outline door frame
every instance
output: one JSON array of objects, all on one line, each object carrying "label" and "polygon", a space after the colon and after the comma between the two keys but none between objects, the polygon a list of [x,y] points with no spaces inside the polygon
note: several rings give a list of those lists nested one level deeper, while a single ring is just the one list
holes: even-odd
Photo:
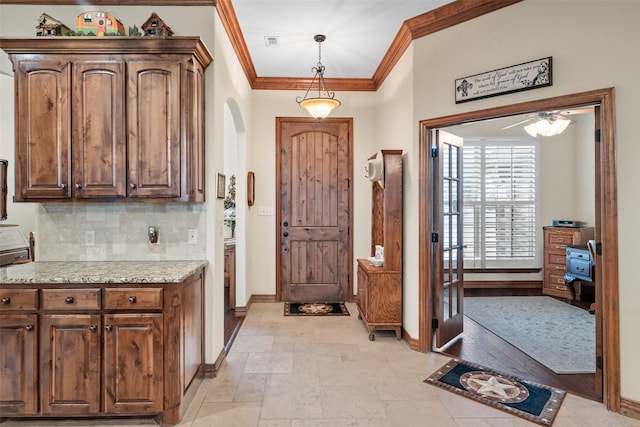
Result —
[{"label": "door frame", "polygon": [[432,130],[472,122],[521,114],[528,114],[543,110],[555,110],[600,104],[600,149],[596,157],[600,159],[600,194],[596,194],[596,207],[599,211],[601,222],[600,233],[594,237],[602,244],[601,269],[601,303],[596,314],[602,322],[603,378],[603,403],[608,410],[619,412],[621,403],[620,388],[620,343],[619,312],[618,251],[617,188],[615,148],[615,90],[611,87],[601,89],[462,113],[420,121],[419,150],[419,312],[419,328],[418,349],[424,352],[432,351],[433,329],[431,323],[434,314],[430,302],[434,297],[431,282],[432,268],[430,260],[433,256],[430,238],[432,226],[431,209],[430,168],[430,149],[432,142]]},{"label": "door frame", "polygon": [[[317,126],[323,123],[343,123],[347,124],[349,134],[347,140],[349,145],[348,174],[349,179],[348,192],[349,209],[348,220],[348,226],[349,230],[348,239],[348,258],[350,263],[354,261],[353,250],[353,226],[354,210],[353,161],[354,157],[353,148],[353,118],[341,118],[333,117],[325,118],[320,121],[311,117],[276,117],[276,139],[275,143],[276,149],[276,180],[275,187],[276,191],[275,224],[275,253],[276,263],[275,268],[276,290],[275,301],[282,301],[281,276],[282,261],[281,257],[280,238],[281,210],[281,187],[282,179],[280,170],[281,168],[281,122],[309,123]],[[352,263],[348,276],[347,291],[348,301],[353,301],[354,297],[353,293],[354,273],[355,266]]]}]

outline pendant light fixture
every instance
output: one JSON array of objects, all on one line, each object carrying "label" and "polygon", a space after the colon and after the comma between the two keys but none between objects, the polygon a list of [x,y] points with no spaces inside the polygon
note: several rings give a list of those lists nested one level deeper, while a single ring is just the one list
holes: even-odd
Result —
[{"label": "pendant light fixture", "polygon": [[[324,77],[325,68],[321,61],[321,43],[326,40],[325,35],[314,35],[314,39],[318,44],[318,64],[311,69],[315,74],[309,87],[303,98],[298,97],[296,100],[300,106],[308,111],[311,116],[320,120],[328,116],[333,110],[341,105],[340,101],[334,98],[335,93],[328,90]],[[315,93],[314,84],[317,84],[317,97]],[[309,95],[311,91],[311,97]]]}]

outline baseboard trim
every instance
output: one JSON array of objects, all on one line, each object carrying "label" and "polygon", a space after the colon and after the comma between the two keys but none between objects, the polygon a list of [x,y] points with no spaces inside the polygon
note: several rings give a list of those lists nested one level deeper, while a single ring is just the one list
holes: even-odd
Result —
[{"label": "baseboard trim", "polygon": [[625,416],[636,419],[640,419],[640,402],[630,399],[625,398],[621,398],[621,405],[619,413]]},{"label": "baseboard trim", "polygon": [[515,288],[520,289],[542,289],[543,281],[475,281],[468,281],[464,280],[464,287],[472,289],[474,288],[489,289],[502,288],[511,289]]},{"label": "baseboard trim", "polygon": [[217,374],[225,359],[227,354],[227,349],[223,349],[218,356],[217,360],[212,364],[204,364],[204,378],[213,378],[217,377]]},{"label": "baseboard trim", "polygon": [[419,345],[419,341],[411,337],[409,333],[405,330],[407,329],[402,328],[402,337],[405,341],[410,349],[413,351],[419,352],[420,350]]}]

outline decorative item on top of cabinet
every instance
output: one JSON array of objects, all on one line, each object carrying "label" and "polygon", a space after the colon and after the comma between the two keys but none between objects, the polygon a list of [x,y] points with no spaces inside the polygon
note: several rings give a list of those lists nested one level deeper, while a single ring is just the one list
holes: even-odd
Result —
[{"label": "decorative item on top of cabinet", "polygon": [[382,266],[375,266],[367,259],[358,259],[358,281],[357,304],[360,318],[364,320],[369,331],[369,340],[375,340],[375,330],[394,330],[397,339],[401,339],[402,317],[402,297],[403,231],[403,159],[401,150],[383,150],[370,158],[381,156],[383,176],[379,178],[375,173],[372,185],[371,256],[376,256],[376,246],[384,247],[384,257]]},{"label": "decorative item on top of cabinet", "polygon": [[[543,226],[544,238],[544,271],[543,294],[555,296],[563,298],[571,299],[572,295],[570,290],[564,282],[564,276],[566,272],[566,246],[571,245],[586,245],[588,241],[594,238],[594,227],[567,227]],[[576,287],[576,299],[580,299],[580,289]]]},{"label": "decorative item on top of cabinet", "polygon": [[106,201],[178,201],[203,202],[205,193],[204,184],[204,69],[212,62],[212,56],[199,37],[146,38],[142,37],[40,37],[36,38],[0,38],[0,48],[7,52],[14,68],[16,94],[15,103],[16,188],[14,202]]}]

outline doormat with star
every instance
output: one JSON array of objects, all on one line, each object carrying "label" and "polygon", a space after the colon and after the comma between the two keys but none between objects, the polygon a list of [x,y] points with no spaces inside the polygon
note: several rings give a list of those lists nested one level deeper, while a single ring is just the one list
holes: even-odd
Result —
[{"label": "doormat with star", "polygon": [[476,401],[512,414],[541,425],[551,426],[562,403],[565,395],[564,391],[544,385],[521,379],[485,367],[461,360],[453,359],[423,381]]},{"label": "doormat with star", "polygon": [[284,316],[350,316],[349,311],[343,302],[315,303],[295,303],[285,302],[284,309]]}]

